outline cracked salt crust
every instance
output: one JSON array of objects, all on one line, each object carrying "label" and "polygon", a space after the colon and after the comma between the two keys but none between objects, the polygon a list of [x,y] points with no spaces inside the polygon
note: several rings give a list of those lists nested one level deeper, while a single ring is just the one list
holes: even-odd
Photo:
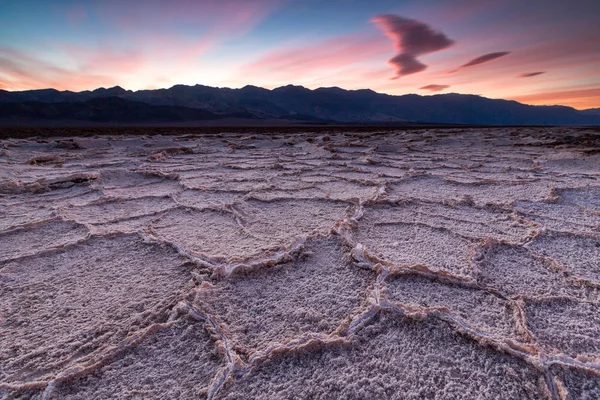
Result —
[{"label": "cracked salt crust", "polygon": [[[225,133],[217,135],[130,136],[118,134],[74,139],[5,139],[0,144],[0,397],[8,399],[172,398],[244,399],[249,398],[337,398],[530,399],[600,398],[599,283],[598,244],[600,240],[598,157],[589,147],[591,131],[561,128],[463,129],[360,133],[272,135]],[[586,134],[587,147],[579,149],[576,138]]]}]

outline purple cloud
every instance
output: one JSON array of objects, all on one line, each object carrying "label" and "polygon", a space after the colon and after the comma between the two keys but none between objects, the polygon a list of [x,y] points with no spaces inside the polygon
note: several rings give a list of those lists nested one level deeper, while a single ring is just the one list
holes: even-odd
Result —
[{"label": "purple cloud", "polygon": [[397,76],[394,78],[397,78],[401,76],[419,72],[425,70],[428,66],[420,62],[413,56],[405,53],[401,53],[389,60],[389,63],[395,66],[397,70]]},{"label": "purple cloud", "polygon": [[523,78],[534,77],[545,73],[547,71],[541,71],[537,72],[525,73],[519,75],[520,78]]},{"label": "purple cloud", "polygon": [[433,84],[429,84],[431,85],[427,85],[420,88],[422,90],[428,90],[432,92],[435,92],[442,91],[450,87],[449,85],[443,85]]},{"label": "purple cloud", "polygon": [[400,52],[388,62],[396,67],[398,77],[415,73],[425,70],[427,66],[419,61],[416,57],[426,54],[431,53],[445,49],[453,45],[454,41],[450,39],[442,32],[436,31],[426,24],[417,20],[409,19],[394,15],[381,15],[376,17],[372,20],[387,36],[393,40],[394,47]]},{"label": "purple cloud", "polygon": [[502,52],[496,52],[483,55],[479,57],[473,59],[466,63],[459,67],[462,68],[469,67],[485,63],[499,58],[507,55],[511,53],[510,51],[504,51]]}]

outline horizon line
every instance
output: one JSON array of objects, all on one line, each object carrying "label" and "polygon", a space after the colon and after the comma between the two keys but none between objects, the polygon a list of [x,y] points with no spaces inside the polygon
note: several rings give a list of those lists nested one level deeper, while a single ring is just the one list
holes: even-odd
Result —
[{"label": "horizon line", "polygon": [[483,96],[479,94],[453,92],[443,93],[422,94],[413,92],[402,94],[391,94],[383,92],[378,92],[370,88],[352,89],[348,89],[337,86],[322,86],[312,89],[308,87],[301,85],[290,84],[269,88],[248,84],[240,87],[220,86],[210,86],[197,83],[193,85],[183,84],[176,84],[169,87],[142,89],[133,90],[124,88],[120,85],[108,87],[101,86],[94,89],[87,89],[79,91],[75,91],[67,89],[61,90],[51,87],[21,90],[11,90],[0,88],[0,92],[17,93],[51,90],[59,92],[66,92],[75,93],[92,92],[103,89],[108,90],[118,88],[128,92],[136,93],[142,91],[169,90],[178,86],[191,87],[196,87],[198,86],[219,89],[239,90],[250,87],[271,91],[288,87],[293,87],[302,88],[310,91],[314,91],[322,89],[339,89],[348,92],[370,91],[376,94],[394,97],[400,97],[414,95],[414,96],[427,97],[450,95],[473,96],[493,100],[500,100],[516,102],[520,104],[536,107],[564,107],[573,109],[578,111],[595,110],[600,107],[584,108],[579,108],[562,104],[535,104],[508,98],[495,98]]}]

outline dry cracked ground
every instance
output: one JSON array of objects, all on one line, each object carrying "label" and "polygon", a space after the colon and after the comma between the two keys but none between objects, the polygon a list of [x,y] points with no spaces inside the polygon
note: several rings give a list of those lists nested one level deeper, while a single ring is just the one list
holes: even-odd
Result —
[{"label": "dry cracked ground", "polygon": [[596,132],[570,129],[509,128],[480,130],[422,130],[393,132],[268,135],[246,134],[143,136],[115,135],[73,139],[5,139],[0,142],[0,396],[5,399],[411,399],[600,399],[600,154]]}]

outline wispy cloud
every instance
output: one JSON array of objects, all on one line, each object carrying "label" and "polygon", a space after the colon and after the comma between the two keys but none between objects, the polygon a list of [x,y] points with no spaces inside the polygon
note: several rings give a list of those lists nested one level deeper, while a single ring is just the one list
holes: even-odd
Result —
[{"label": "wispy cloud", "polygon": [[450,39],[442,32],[436,31],[426,24],[417,20],[404,18],[396,15],[381,15],[376,17],[372,20],[386,35],[394,41],[394,46],[399,53],[388,62],[396,68],[397,73],[396,77],[412,74],[425,70],[428,67],[417,59],[418,56],[435,52],[445,49],[453,45],[454,41]]},{"label": "wispy cloud", "polygon": [[518,76],[521,78],[526,78],[538,76],[545,73],[547,71],[541,71],[537,72],[523,73]]},{"label": "wispy cloud", "polygon": [[[120,68],[121,64],[110,64],[111,71],[106,71],[106,74],[100,73],[98,69],[86,70],[80,70],[76,68],[64,68],[15,48],[0,46],[0,74],[5,80],[5,87],[14,90],[46,88],[67,89],[74,89],[78,90],[94,88],[101,86],[111,86],[116,84],[116,77],[114,73]],[[108,58],[109,63],[116,60]]]},{"label": "wispy cloud", "polygon": [[200,57],[218,45],[246,34],[282,3],[277,0],[206,0],[200,1],[174,0],[167,8],[162,0],[132,0],[124,3],[116,0],[105,0],[102,4],[94,2],[62,9],[63,23],[80,27],[88,19],[92,19],[111,32],[105,37],[93,43],[85,44],[77,40],[70,42],[54,40],[43,45],[43,53],[52,54],[48,61],[43,59],[38,49],[19,50],[6,46],[0,50],[0,77],[11,90],[50,87],[60,89],[79,90],[118,84],[126,87],[143,88],[154,85],[158,76],[169,75],[174,83],[182,78],[197,75],[203,66]]},{"label": "wispy cloud", "polygon": [[449,85],[429,84],[431,85],[427,85],[420,88],[422,90],[427,90],[433,92],[443,91],[444,90],[450,87]]},{"label": "wispy cloud", "polygon": [[383,56],[387,49],[387,44],[378,37],[366,37],[362,34],[350,34],[319,41],[311,44],[301,44],[293,46],[284,46],[261,55],[256,61],[244,65],[241,70],[244,75],[257,77],[268,76],[270,80],[284,83],[297,82],[310,77],[316,79],[333,71],[350,68],[369,60],[373,57]]},{"label": "wispy cloud", "polygon": [[483,55],[473,59],[462,65],[458,68],[464,68],[478,65],[489,62],[494,60],[505,56],[511,53],[510,51],[501,51],[503,52],[498,52],[490,53]]}]

